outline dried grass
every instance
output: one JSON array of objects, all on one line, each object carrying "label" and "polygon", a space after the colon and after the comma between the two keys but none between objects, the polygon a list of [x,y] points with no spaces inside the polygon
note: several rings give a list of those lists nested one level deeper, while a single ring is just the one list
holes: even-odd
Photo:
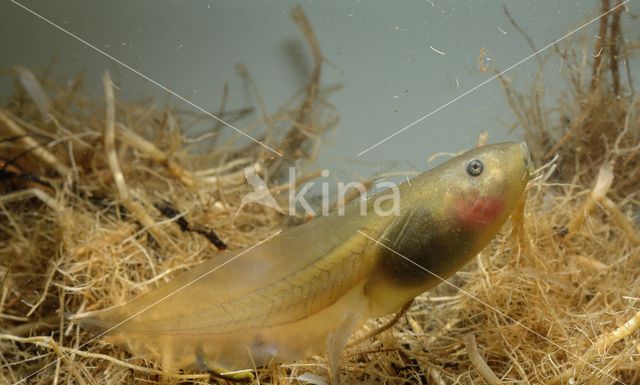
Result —
[{"label": "dried grass", "polygon": [[[298,10],[293,13],[315,54],[317,75],[299,96],[300,105],[289,104],[272,116],[261,108],[256,122],[247,127],[267,126],[265,133],[251,132],[284,153],[284,161],[274,161],[269,151],[254,143],[243,147],[217,138],[222,127],[214,121],[210,132],[193,140],[185,133],[188,126],[205,118],[142,102],[123,103],[113,96],[110,78],[105,77],[105,101],[86,98],[81,91],[81,78],[66,86],[45,78],[31,79],[29,70],[20,69],[15,76],[23,81],[8,105],[0,110],[1,156],[0,209],[0,383],[15,383],[30,375],[27,383],[143,383],[225,383],[204,373],[168,373],[155,363],[132,357],[124,350],[95,339],[64,319],[65,314],[104,308],[143,292],[215,254],[219,248],[237,249],[260,241],[282,226],[284,215],[258,205],[242,206],[241,197],[252,189],[244,182],[243,167],[252,167],[267,180],[276,196],[287,189],[270,181],[292,161],[312,158],[320,136],[338,121],[318,80],[322,58],[305,16]],[[640,266],[637,183],[640,170],[638,151],[638,102],[603,60],[593,60],[596,76],[576,59],[580,54],[569,46],[556,51],[563,59],[570,86],[556,110],[543,108],[541,83],[534,82],[531,93],[519,94],[505,78],[503,85],[539,164],[557,154],[557,158],[540,169],[529,188],[525,211],[514,214],[510,231],[503,231],[474,262],[450,281],[462,291],[445,284],[420,297],[393,328],[348,347],[343,359],[342,379],[348,383],[423,384],[527,383],[640,384]],[[328,378],[326,357],[312,357],[307,360],[259,369],[254,383],[321,383]],[[629,47],[614,46],[624,39],[610,37],[601,52],[603,59],[618,51],[630,57]],[[218,114],[232,123],[248,111],[225,111],[223,106]],[[603,28],[620,34],[619,20],[614,14]],[[358,335],[362,337],[388,320],[371,321]],[[566,118],[567,125],[548,123],[554,113]],[[277,129],[283,122],[291,123],[288,133]]]}]

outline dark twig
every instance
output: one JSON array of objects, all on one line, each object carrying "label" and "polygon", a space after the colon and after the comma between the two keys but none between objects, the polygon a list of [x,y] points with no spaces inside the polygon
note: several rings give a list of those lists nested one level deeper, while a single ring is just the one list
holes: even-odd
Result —
[{"label": "dark twig", "polygon": [[[533,41],[527,33],[518,25],[513,17],[512,17],[507,8],[506,5],[503,5],[503,10],[505,14],[514,28],[524,37],[527,43],[533,52],[538,52],[538,50],[535,45]],[[536,55],[536,59],[538,60],[539,64],[542,64],[542,59],[541,61],[540,55]]]},{"label": "dark twig", "polygon": [[611,71],[613,91],[615,96],[619,96],[620,94],[619,65],[618,67],[619,43],[621,37],[620,26],[620,19],[623,8],[620,7],[622,0],[617,0],[617,4],[618,8],[612,13],[612,19],[610,24],[609,47],[610,71]]},{"label": "dark twig", "polygon": [[602,0],[602,6],[601,11],[603,15],[600,20],[598,37],[594,49],[594,59],[592,68],[592,72],[591,85],[590,90],[593,91],[597,87],[599,78],[603,51],[605,46],[607,30],[610,5],[609,0]]},{"label": "dark twig", "polygon": [[160,203],[156,203],[155,206],[164,216],[171,219],[175,218],[176,223],[183,232],[194,232],[203,236],[219,250],[226,250],[227,246],[217,235],[213,230],[205,230],[192,227],[190,224],[179,212],[171,203],[165,201]]}]

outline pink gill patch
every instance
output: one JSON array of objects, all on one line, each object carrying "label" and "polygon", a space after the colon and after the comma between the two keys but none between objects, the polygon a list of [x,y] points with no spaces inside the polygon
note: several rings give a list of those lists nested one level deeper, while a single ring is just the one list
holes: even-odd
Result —
[{"label": "pink gill patch", "polygon": [[456,205],[456,212],[459,219],[462,224],[468,227],[472,227],[481,226],[489,223],[499,216],[503,209],[504,205],[504,201],[496,198],[474,198],[476,199],[459,200]]}]

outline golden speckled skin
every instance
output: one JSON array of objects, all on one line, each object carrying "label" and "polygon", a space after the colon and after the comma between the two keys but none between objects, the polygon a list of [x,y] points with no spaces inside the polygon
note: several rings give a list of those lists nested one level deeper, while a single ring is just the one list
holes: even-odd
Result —
[{"label": "golden speckled skin", "polygon": [[[370,317],[382,316],[396,311],[413,298],[452,275],[478,253],[498,231],[521,196],[529,179],[530,159],[524,143],[500,143],[470,150],[399,186],[400,196],[400,215],[378,216],[372,206],[377,196],[368,199],[367,215],[360,215],[359,200],[348,205],[344,216],[333,213],[282,233],[247,251],[224,253],[174,278],[171,282],[120,306],[76,317],[81,326],[95,332],[103,332],[149,307],[107,333],[112,341],[126,344],[132,353],[157,361],[167,367],[182,368],[205,365],[233,370],[250,368],[274,361],[296,360],[326,350],[328,336],[341,330],[348,319],[350,331]],[[466,166],[473,159],[481,160],[485,168],[479,176],[470,176]],[[405,259],[362,234],[366,234],[405,257]],[[240,253],[244,253],[221,268],[217,267]],[[204,275],[201,279],[177,292],[181,287]],[[414,264],[420,265],[432,273],[426,272]]]}]

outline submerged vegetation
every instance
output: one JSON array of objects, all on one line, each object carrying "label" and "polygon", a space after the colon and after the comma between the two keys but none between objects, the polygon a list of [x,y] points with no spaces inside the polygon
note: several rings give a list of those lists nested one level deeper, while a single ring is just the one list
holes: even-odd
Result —
[{"label": "submerged vegetation", "polygon": [[[192,113],[143,101],[125,102],[117,100],[110,77],[105,75],[103,101],[84,96],[81,75],[67,84],[17,67],[15,94],[0,110],[0,383],[15,383],[28,377],[27,383],[226,383],[206,372],[168,372],[158,363],[144,361],[85,332],[66,320],[65,315],[105,308],[144,292],[225,248],[233,250],[254,244],[284,226],[286,216],[263,205],[243,205],[242,196],[253,190],[245,181],[244,168],[250,167],[265,180],[270,192],[279,200],[288,187],[271,181],[293,161],[314,159],[323,134],[336,126],[338,116],[326,98],[336,88],[321,86],[322,55],[313,31],[299,7],[292,13],[307,42],[316,65],[300,93],[273,115],[264,110],[247,68],[240,73],[256,97],[256,109],[227,110],[224,101],[216,115],[230,123],[254,119],[242,129],[285,156],[280,159],[259,143],[238,144],[235,137],[222,136],[223,124]],[[632,384],[640,382],[640,235],[640,199],[637,195],[640,175],[640,117],[629,64],[639,44],[623,37],[624,7],[619,7],[600,19],[599,38],[575,37],[547,55],[559,58],[566,87],[552,107],[548,107],[543,72],[548,60],[541,58],[539,75],[527,86],[516,87],[507,77],[500,77],[507,97],[539,168],[528,189],[528,201],[496,239],[470,265],[445,284],[417,298],[405,314],[369,322],[344,352],[341,374],[344,383],[425,384],[465,383]],[[319,356],[301,361],[258,368],[253,383],[328,383],[327,357]],[[206,134],[194,137],[189,128],[206,121],[212,125]],[[619,4],[603,0],[600,14]],[[368,332],[393,323],[381,333],[369,337]],[[302,178],[314,179],[320,174],[312,172]]]}]

